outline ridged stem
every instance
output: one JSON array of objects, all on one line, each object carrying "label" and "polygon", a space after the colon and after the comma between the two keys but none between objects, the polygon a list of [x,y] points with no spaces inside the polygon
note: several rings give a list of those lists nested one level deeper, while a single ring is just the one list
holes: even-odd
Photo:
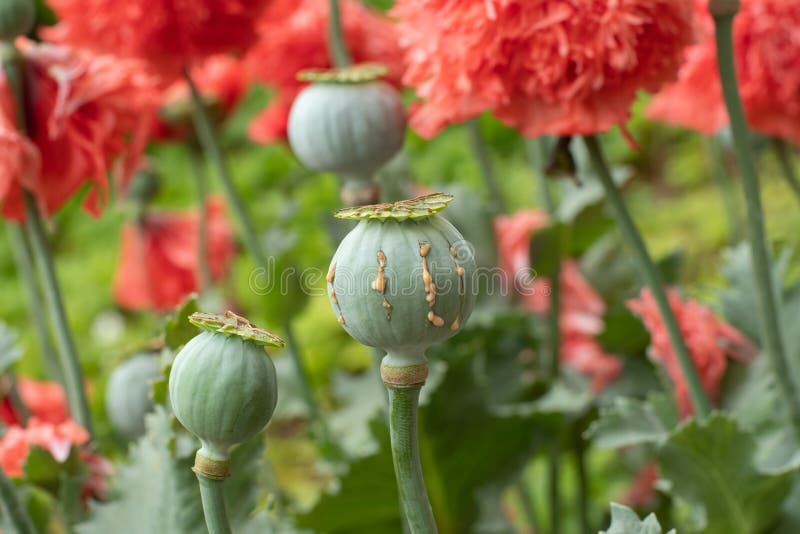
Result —
[{"label": "ridged stem", "polygon": [[338,68],[349,66],[352,62],[352,58],[347,47],[342,26],[340,5],[338,0],[329,0],[328,42],[331,57],[333,65]]},{"label": "ridged stem", "polygon": [[20,500],[14,485],[1,468],[0,470],[0,497],[9,522],[13,525],[15,531],[19,534],[36,534],[37,531],[30,516]]},{"label": "ridged stem", "polygon": [[64,386],[70,409],[71,416],[93,436],[93,431],[89,407],[83,384],[83,375],[75,343],[70,328],[52,258],[39,211],[32,196],[26,190],[25,195],[26,221],[26,228],[36,262],[36,266],[41,283],[50,318],[50,323],[55,332],[55,340],[58,347],[59,362],[64,381]]},{"label": "ridged stem", "polygon": [[496,174],[492,165],[487,143],[480,127],[479,119],[475,118],[468,121],[465,124],[471,148],[480,172],[488,191],[492,210],[495,213],[505,213],[507,208]]},{"label": "ridged stem", "polygon": [[210,534],[231,534],[232,530],[227,515],[223,489],[224,485],[224,480],[209,479],[204,476],[197,474],[200,487],[201,496],[206,525]]},{"label": "ridged stem", "polygon": [[[189,73],[185,70],[184,75],[192,95],[193,108],[193,119],[197,135],[205,155],[216,169],[229,204],[240,224],[246,248],[259,267],[266,268],[267,264],[267,254],[257,234],[253,220],[234,184],[225,158],[214,128],[208,116],[200,94]],[[311,391],[311,387],[300,356],[300,350],[294,341],[289,341],[289,347],[298,370],[298,377],[304,389]],[[306,399],[313,414],[319,414],[320,411],[313,397],[309,395]],[[287,334],[292,329],[288,327]]]},{"label": "ridged stem", "polygon": [[711,412],[711,405],[701,382],[697,371],[686,344],[674,313],[669,303],[661,275],[651,257],[644,240],[636,226],[626,206],[622,195],[614,181],[607,165],[598,138],[588,135],[584,140],[600,182],[604,189],[620,230],[624,239],[633,253],[634,261],[641,275],[652,294],[668,333],[671,345],[677,357],[681,371],[687,383],[696,414],[703,419]]},{"label": "ridged stem", "polygon": [[400,497],[405,517],[411,534],[434,534],[438,532],[425,486],[419,452],[417,418],[420,387],[404,388],[388,388],[390,405],[390,433],[392,453]]},{"label": "ridged stem", "polygon": [[791,376],[789,360],[784,345],[781,328],[765,231],[759,179],[749,138],[747,124],[737,84],[733,45],[733,20],[738,3],[732,2],[712,2],[712,6],[719,6],[719,10],[715,13],[713,9],[718,64],[723,93],[730,119],[747,212],[748,237],[750,245],[752,266],[758,295],[758,316],[761,321],[761,330],[764,344],[771,361],[778,385],[788,405],[790,415],[796,431],[800,434],[800,397]]},{"label": "ridged stem", "polygon": [[13,259],[15,263],[16,271],[26,293],[26,297],[30,319],[36,334],[37,341],[41,350],[44,368],[49,376],[63,385],[63,378],[57,356],[48,327],[47,320],[42,304],[44,298],[35,276],[34,263],[28,241],[23,226],[9,222],[6,226]]},{"label": "ridged stem", "polygon": [[776,138],[771,141],[778,160],[784,179],[790,187],[799,201],[800,199],[800,182],[794,168],[792,160],[791,150],[785,141]]},{"label": "ridged stem", "polygon": [[[55,338],[58,348],[59,365],[72,417],[93,436],[93,432],[90,412],[83,385],[83,378],[76,347],[69,325],[41,215],[35,199],[28,191],[23,191],[26,219],[24,224],[47,307],[51,326],[55,331]],[[22,71],[23,58],[12,44],[0,43],[0,55],[3,59],[3,66],[16,103],[17,127],[23,132],[27,132],[26,109],[27,109]]]},{"label": "ridged stem", "polygon": [[201,293],[212,286],[212,272],[209,263],[208,226],[208,212],[207,208],[208,184],[202,154],[198,147],[192,146],[189,150],[198,204],[197,252],[198,256],[197,265],[198,286]]},{"label": "ridged stem", "polygon": [[725,163],[725,159],[724,150],[719,141],[713,138],[708,138],[706,141],[706,150],[708,157],[711,174],[720,192],[729,230],[729,238],[731,243],[738,243],[742,235],[739,206],[733,185],[733,180],[729,173]]}]

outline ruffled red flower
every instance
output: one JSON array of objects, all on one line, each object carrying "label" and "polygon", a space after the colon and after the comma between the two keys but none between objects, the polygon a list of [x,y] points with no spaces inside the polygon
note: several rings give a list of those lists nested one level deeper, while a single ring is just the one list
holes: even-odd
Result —
[{"label": "ruffled red flower", "polygon": [[73,446],[83,445],[89,441],[90,437],[87,431],[72,420],[67,420],[58,424],[46,423],[32,416],[26,427],[10,426],[0,440],[0,465],[8,477],[23,477],[23,467],[31,446],[38,446],[48,451],[58,463],[64,463],[69,456]]},{"label": "ruffled red flower", "polygon": [[656,91],[666,82],[674,80],[684,56],[684,48],[692,43],[691,0],[399,0],[391,12],[400,19],[399,30],[409,66],[403,82],[415,88],[422,101],[412,110],[410,121],[413,128],[425,137],[432,137],[448,124],[461,122],[487,111],[531,137],[547,134],[571,135],[601,132],[629,120],[631,104],[639,90]]},{"label": "ruffled red flower", "polygon": [[[247,90],[247,85],[241,60],[227,55],[214,55],[191,69],[191,76],[200,93],[207,102],[213,105],[213,110],[223,119],[231,113]],[[169,86],[161,95],[160,110],[154,122],[153,137],[164,140],[184,139],[190,130],[190,119],[184,125],[180,121],[176,124],[167,119],[175,108],[180,109],[182,115],[188,119],[191,106],[191,98],[188,84],[182,78]]]},{"label": "ruffled red flower", "polygon": [[30,415],[45,423],[57,424],[67,421],[69,417],[69,409],[65,393],[61,385],[54,382],[41,381],[20,377],[17,381],[17,387],[22,401],[29,410]]},{"label": "ruffled red flower", "polygon": [[37,44],[21,38],[17,43],[24,57],[27,88],[29,139],[16,131],[15,105],[12,93],[4,74],[0,71],[0,198],[5,219],[24,220],[23,187],[32,193],[45,213],[49,215],[54,213],[86,184],[92,185],[85,206],[95,216],[108,200],[110,186],[108,176],[112,171],[116,177],[118,189],[123,189],[145,146],[149,120],[157,101],[152,77],[145,76],[139,64],[45,44]]},{"label": "ruffled red flower", "polygon": [[[114,296],[120,306],[133,310],[169,310],[177,306],[190,294],[198,290],[198,230],[199,212],[194,210],[185,213],[151,212],[144,215],[140,222],[128,224],[123,228],[121,250],[114,283]],[[226,218],[223,202],[214,196],[207,203],[206,213],[208,228],[208,261],[212,276],[216,280],[225,276],[235,252],[233,232]]]},{"label": "ruffled red flower", "polygon": [[59,25],[43,33],[48,39],[119,56],[144,60],[168,83],[178,77],[182,70],[214,54],[227,53],[243,53],[256,39],[254,23],[269,0],[134,0],[49,0],[59,20]]},{"label": "ruffled red flower", "polygon": [[[285,139],[288,113],[294,99],[304,85],[297,81],[296,76],[299,71],[310,68],[327,68],[331,66],[327,37],[327,30],[329,7],[327,0],[274,0],[264,13],[258,25],[259,40],[247,54],[246,61],[249,71],[255,80],[276,87],[277,96],[264,111],[253,120],[248,133],[254,141],[266,143]],[[395,28],[386,17],[365,7],[355,0],[343,0],[340,6],[344,37],[355,62],[375,61],[386,65],[390,71],[389,80],[398,82],[403,70],[402,54],[399,47]]]},{"label": "ruffled red flower", "polygon": [[[560,281],[560,314],[559,321],[562,340],[560,358],[568,365],[590,377],[593,390],[600,391],[621,373],[621,363],[617,358],[606,353],[594,338],[606,329],[603,317],[606,307],[602,299],[583,276],[575,260],[565,260],[562,265]],[[522,304],[530,312],[542,314],[550,310],[551,294],[551,281],[545,277],[535,276],[530,267],[530,240],[533,233],[547,225],[548,217],[544,212],[536,210],[526,210],[511,216],[500,216],[495,218],[495,231],[498,248],[499,264],[508,282],[520,296]]]},{"label": "ruffled red flower", "polygon": [[[716,317],[710,309],[691,299],[682,300],[676,291],[670,290],[668,295],[670,306],[676,317],[682,334],[706,392],[714,400],[718,395],[720,385],[727,367],[729,357],[745,362],[750,362],[757,352],[757,348],[738,330]],[[675,396],[681,416],[688,417],[694,413],[693,406],[687,385],[661,316],[651,292],[644,288],[638,298],[627,301],[628,308],[635,314],[640,317],[651,336],[649,352],[653,359],[663,364],[675,387]]]},{"label": "ruffled red flower", "polygon": [[[797,37],[797,29],[800,24],[800,0],[742,0],[740,11],[734,21],[734,44],[738,83],[747,118],[753,128],[765,134],[783,138],[800,145],[800,72],[797,67],[800,56],[800,41]],[[698,0],[696,8],[697,25],[700,33],[699,43],[689,50],[686,61],[680,71],[679,81],[666,87],[653,99],[647,114],[655,119],[711,134],[727,126],[729,119],[722,95],[717,66],[713,21],[707,10],[707,0]]]}]

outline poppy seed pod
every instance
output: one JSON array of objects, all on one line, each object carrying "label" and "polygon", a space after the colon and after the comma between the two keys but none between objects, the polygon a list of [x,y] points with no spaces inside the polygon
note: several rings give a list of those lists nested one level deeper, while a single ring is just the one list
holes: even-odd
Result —
[{"label": "poppy seed pod", "polygon": [[304,71],[297,78],[313,83],[299,94],[292,105],[288,122],[288,139],[297,158],[308,168],[318,172],[334,172],[345,181],[346,186],[358,187],[371,182],[373,174],[389,161],[403,146],[406,124],[402,101],[397,90],[378,78],[387,72],[383,66],[366,64],[347,68],[327,71]]},{"label": "poppy seed pod", "polygon": [[142,353],[134,356],[120,364],[111,374],[107,385],[105,402],[107,414],[115,430],[125,437],[135,438],[145,433],[145,415],[151,411],[153,407],[150,393],[151,389],[151,381],[160,375],[159,357],[155,354],[149,353]]},{"label": "poppy seed pod", "polygon": [[33,0],[3,0],[0,4],[0,41],[10,42],[16,38],[29,32],[34,26],[36,19],[36,9]]},{"label": "poppy seed pod", "polygon": [[339,322],[351,336],[363,344],[380,348],[388,352],[383,364],[387,368],[427,367],[424,353],[428,346],[447,339],[459,331],[472,312],[475,298],[474,280],[475,262],[471,248],[455,227],[438,214],[454,197],[439,193],[401,202],[341,210],[335,215],[339,218],[360,220],[358,224],[342,241],[333,258],[327,278],[330,301]]},{"label": "poppy seed pod", "polygon": [[223,316],[195,312],[189,320],[204,331],[189,341],[179,353],[174,361],[169,380],[169,394],[174,412],[181,424],[200,439],[202,447],[198,452],[195,467],[196,472],[206,469],[211,471],[209,478],[226,476],[227,472],[213,472],[216,467],[228,468],[230,447],[247,440],[262,430],[270,420],[277,402],[277,388],[275,367],[265,350],[265,346],[281,347],[285,344],[281,339],[252,325],[245,319],[227,311]]}]

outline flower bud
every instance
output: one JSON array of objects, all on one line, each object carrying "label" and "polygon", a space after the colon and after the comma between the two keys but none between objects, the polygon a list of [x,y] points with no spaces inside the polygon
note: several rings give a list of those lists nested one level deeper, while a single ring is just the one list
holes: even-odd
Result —
[{"label": "flower bud", "polygon": [[199,438],[201,445],[195,467],[197,473],[212,478],[222,478],[225,474],[207,472],[229,463],[229,447],[245,441],[259,432],[267,425],[274,411],[277,400],[276,368],[265,350],[265,346],[280,347],[284,345],[283,341],[270,333],[255,327],[245,319],[227,311],[223,316],[195,312],[188,320],[205,331],[189,341],[179,353],[174,361],[169,380],[169,393],[174,413],[184,427]]},{"label": "flower bud", "polygon": [[327,278],[330,301],[339,322],[351,336],[363,344],[380,348],[388,352],[383,366],[401,368],[425,365],[424,352],[431,344],[445,340],[458,332],[472,312],[475,298],[474,276],[475,262],[472,249],[455,227],[438,214],[454,197],[438,193],[401,202],[341,210],[335,215],[340,218],[360,220],[358,225],[344,238],[333,258]]},{"label": "flower bud", "polygon": [[0,3],[0,41],[11,42],[17,37],[27,34],[34,26],[36,19],[36,9],[33,0],[3,0]]}]

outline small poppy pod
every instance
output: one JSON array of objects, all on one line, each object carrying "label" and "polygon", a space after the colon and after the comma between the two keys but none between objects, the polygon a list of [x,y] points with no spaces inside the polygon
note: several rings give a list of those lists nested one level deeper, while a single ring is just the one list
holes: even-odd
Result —
[{"label": "small poppy pod", "polygon": [[400,202],[341,210],[335,215],[339,218],[360,220],[358,224],[342,241],[333,258],[327,278],[330,301],[339,322],[351,336],[363,344],[380,348],[388,352],[383,364],[393,368],[425,364],[425,351],[431,344],[445,340],[457,333],[471,314],[476,296],[474,283],[475,263],[471,248],[456,228],[437,213],[454,197],[438,193]]},{"label": "small poppy pod", "polygon": [[337,173],[346,183],[355,182],[351,187],[363,187],[371,182],[373,174],[387,163],[403,146],[406,127],[405,113],[400,95],[396,89],[378,78],[388,71],[383,67],[371,63],[347,68],[327,71],[302,71],[298,79],[313,82],[299,94],[292,105],[288,122],[288,138],[293,151],[302,164],[314,171]]},{"label": "small poppy pod", "polygon": [[32,29],[36,20],[36,9],[33,0],[3,0],[0,3],[0,41],[11,42],[17,37],[24,35]]},{"label": "small poppy pod", "polygon": [[114,369],[110,376],[106,391],[105,405],[107,414],[115,430],[120,434],[128,438],[135,438],[145,434],[145,415],[153,410],[153,403],[151,399],[151,381],[160,376],[161,372],[158,355],[151,353],[144,353],[133,356]]},{"label": "small poppy pod", "polygon": [[277,401],[277,387],[275,366],[265,350],[265,346],[282,347],[285,343],[277,336],[253,326],[245,319],[227,311],[223,316],[195,312],[188,320],[205,331],[189,341],[178,354],[172,366],[169,381],[169,395],[175,415],[184,427],[199,438],[202,446],[197,456],[216,462],[228,462],[230,447],[245,441],[262,430],[272,417]]}]

